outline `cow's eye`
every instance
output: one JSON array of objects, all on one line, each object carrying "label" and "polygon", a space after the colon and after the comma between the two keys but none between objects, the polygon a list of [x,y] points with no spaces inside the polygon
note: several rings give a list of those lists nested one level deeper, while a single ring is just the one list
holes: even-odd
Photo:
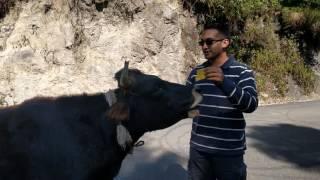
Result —
[{"label": "cow's eye", "polygon": [[157,90],[159,92],[163,91],[163,87],[158,87]]},{"label": "cow's eye", "polygon": [[158,91],[162,91],[165,90],[165,85],[164,84],[160,84],[159,86],[158,84]]},{"label": "cow's eye", "polygon": [[164,88],[162,86],[158,86],[153,93],[153,96],[160,96],[163,92]]}]

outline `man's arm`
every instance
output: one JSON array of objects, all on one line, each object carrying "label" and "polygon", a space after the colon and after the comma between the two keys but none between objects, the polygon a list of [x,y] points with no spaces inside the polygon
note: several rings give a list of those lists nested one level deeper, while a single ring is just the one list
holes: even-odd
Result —
[{"label": "man's arm", "polygon": [[240,74],[240,80],[237,84],[233,81],[224,76],[224,74],[221,68],[219,67],[209,67],[205,70],[206,74],[206,78],[213,81],[215,85],[222,89],[222,90],[228,97],[230,101],[234,106],[235,107],[240,110],[248,113],[252,112],[257,108],[258,104],[257,92],[256,87],[255,79],[253,75],[253,71],[248,69],[243,70]]},{"label": "man's arm", "polygon": [[227,78],[224,78],[223,82],[221,83],[220,87],[225,93],[228,97],[231,103],[238,109],[244,112],[249,113],[253,112],[258,106],[258,102],[256,84],[255,79],[253,74],[253,70],[243,70],[240,74],[240,80],[237,84],[231,80]]}]

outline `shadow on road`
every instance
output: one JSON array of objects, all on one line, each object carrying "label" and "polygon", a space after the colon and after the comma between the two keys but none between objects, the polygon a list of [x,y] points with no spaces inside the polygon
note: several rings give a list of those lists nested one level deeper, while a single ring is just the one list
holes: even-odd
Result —
[{"label": "shadow on road", "polygon": [[136,153],[134,159],[131,159],[130,155],[123,163],[120,174],[115,180],[140,180],[144,179],[161,180],[183,180],[187,179],[187,173],[185,169],[179,164],[179,158],[176,154],[172,153],[165,153],[158,157],[152,157],[150,153],[151,150],[144,149],[141,151]]},{"label": "shadow on road", "polygon": [[297,126],[289,124],[276,124],[278,125],[266,126],[251,126],[248,135],[248,137],[254,140],[252,145],[259,150],[272,158],[285,161],[296,165],[302,168],[315,168],[320,170],[320,130],[308,127]]}]

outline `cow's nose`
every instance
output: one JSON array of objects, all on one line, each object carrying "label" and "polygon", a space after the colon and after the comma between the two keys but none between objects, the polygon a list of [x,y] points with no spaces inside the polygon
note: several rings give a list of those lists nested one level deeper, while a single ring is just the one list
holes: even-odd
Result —
[{"label": "cow's nose", "polygon": [[201,93],[201,89],[200,86],[196,85],[195,85],[193,89],[194,90],[199,93]]},{"label": "cow's nose", "polygon": [[195,98],[192,98],[184,100],[181,102],[182,107],[188,107],[193,103],[194,99]]}]

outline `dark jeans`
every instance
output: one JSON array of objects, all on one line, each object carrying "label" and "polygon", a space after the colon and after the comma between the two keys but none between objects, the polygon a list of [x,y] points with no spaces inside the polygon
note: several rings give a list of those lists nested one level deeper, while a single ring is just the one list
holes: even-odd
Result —
[{"label": "dark jeans", "polygon": [[243,159],[243,155],[238,156],[226,157],[216,156],[212,154],[203,152],[190,148],[190,153],[188,167],[188,179],[191,180],[246,180],[246,166]]}]

